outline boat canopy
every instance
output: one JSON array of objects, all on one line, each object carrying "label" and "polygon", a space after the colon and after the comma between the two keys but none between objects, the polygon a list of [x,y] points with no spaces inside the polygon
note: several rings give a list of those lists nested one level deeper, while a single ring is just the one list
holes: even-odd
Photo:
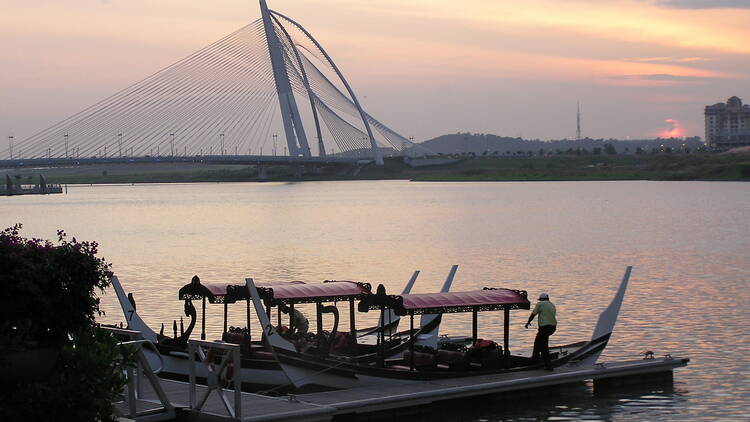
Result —
[{"label": "boat canopy", "polygon": [[[307,303],[349,300],[370,293],[371,287],[369,283],[346,281],[327,280],[322,283],[306,283],[301,281],[279,282],[262,282],[256,284],[260,297],[266,302],[274,305],[280,302],[288,304],[293,303]],[[220,283],[203,283],[199,281],[189,283],[180,289],[178,294],[179,300],[199,300],[205,297],[211,304],[233,303],[250,299],[246,285],[236,285]]]},{"label": "boat canopy", "polygon": [[367,283],[351,281],[326,280],[322,283],[289,284],[269,285],[259,284],[257,290],[261,299],[268,304],[272,304],[283,303],[287,304],[343,301],[353,299],[358,299],[371,293],[371,285]]},{"label": "boat canopy", "polygon": [[452,313],[480,311],[488,311],[509,309],[530,309],[530,303],[526,291],[501,288],[485,288],[481,290],[460,292],[432,293],[426,293],[399,295],[371,294],[360,302],[360,311],[371,309],[389,308],[394,310],[398,316],[410,315]]},{"label": "boat canopy", "polygon": [[[189,283],[181,288],[178,293],[179,300],[199,300],[205,297],[211,304],[232,303],[241,300],[245,300],[249,298],[246,285],[235,285],[223,283],[202,283],[200,281]],[[268,287],[272,286],[293,285],[306,284],[302,281],[291,281],[287,282],[274,282],[258,283],[259,286],[264,286]]]}]

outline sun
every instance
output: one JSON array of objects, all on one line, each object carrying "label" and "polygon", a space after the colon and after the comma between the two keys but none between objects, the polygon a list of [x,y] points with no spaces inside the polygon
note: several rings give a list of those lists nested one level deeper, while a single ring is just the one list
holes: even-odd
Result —
[{"label": "sun", "polygon": [[680,138],[685,136],[685,131],[681,124],[678,120],[674,119],[665,119],[664,121],[670,125],[670,128],[665,130],[660,131],[658,135],[661,138]]}]

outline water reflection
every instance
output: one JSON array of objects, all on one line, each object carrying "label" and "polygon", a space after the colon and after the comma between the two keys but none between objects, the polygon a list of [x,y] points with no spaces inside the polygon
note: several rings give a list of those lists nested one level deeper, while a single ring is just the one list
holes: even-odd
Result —
[{"label": "water reflection", "polygon": [[[589,337],[599,311],[609,302],[627,265],[635,266],[620,318],[603,360],[637,359],[643,350],[691,357],[691,365],[676,372],[677,390],[601,397],[577,389],[559,399],[506,404],[516,413],[506,413],[506,407],[468,417],[502,420],[510,414],[515,419],[590,418],[626,420],[750,420],[750,343],[743,334],[750,325],[750,313],[741,310],[750,300],[750,184],[689,182],[419,183],[390,181],[374,182],[202,184],[70,187],[68,195],[9,197],[0,202],[3,227],[23,221],[25,235],[52,239],[59,227],[80,239],[100,241],[100,253],[112,263],[126,290],[133,292],[144,320],[157,330],[163,322],[168,329],[183,312],[176,291],[196,273],[206,282],[240,283],[249,275],[258,281],[348,279],[385,284],[390,291],[399,291],[415,269],[422,270],[415,292],[437,291],[452,263],[460,264],[453,290],[467,290],[493,286],[528,290],[531,296],[547,290],[558,309],[559,325],[551,343],[568,343]],[[510,348],[514,353],[530,353],[535,330],[523,330],[527,312],[512,312]],[[479,320],[479,337],[500,338],[503,316],[485,311]],[[443,331],[462,335],[470,331],[470,316],[453,314],[444,317]],[[209,306],[207,318],[208,339],[218,337],[222,328],[223,306]],[[103,297],[104,322],[117,322],[123,319],[113,294]],[[230,324],[244,324],[244,306],[230,307]],[[362,326],[375,324],[373,313],[357,319]],[[343,313],[341,324],[347,326],[347,313]],[[313,316],[312,306],[301,310]]]},{"label": "water reflection", "polygon": [[592,383],[577,383],[551,389],[540,389],[524,395],[493,395],[467,400],[445,402],[433,407],[431,415],[424,420],[443,421],[464,421],[468,422],[491,421],[505,422],[520,421],[610,421],[615,414],[618,420],[679,420],[686,401],[681,390],[670,382],[657,382],[635,386],[623,386],[614,391],[602,393],[593,388]]}]

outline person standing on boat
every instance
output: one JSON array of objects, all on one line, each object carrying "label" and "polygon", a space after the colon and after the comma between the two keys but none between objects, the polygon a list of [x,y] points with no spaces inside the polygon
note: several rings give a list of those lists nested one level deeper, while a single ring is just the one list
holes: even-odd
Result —
[{"label": "person standing on boat", "polygon": [[293,309],[287,305],[281,304],[280,309],[283,313],[288,314],[292,311],[292,316],[294,334],[303,335],[307,333],[309,328],[309,322],[302,312],[297,309]]},{"label": "person standing on boat", "polygon": [[535,316],[539,314],[538,323],[538,331],[535,339],[532,357],[533,361],[538,361],[540,354],[543,359],[545,370],[553,371],[549,353],[549,338],[556,330],[557,323],[556,316],[556,308],[554,304],[549,301],[549,296],[546,292],[539,295],[539,301],[534,308],[525,326],[528,329]]}]

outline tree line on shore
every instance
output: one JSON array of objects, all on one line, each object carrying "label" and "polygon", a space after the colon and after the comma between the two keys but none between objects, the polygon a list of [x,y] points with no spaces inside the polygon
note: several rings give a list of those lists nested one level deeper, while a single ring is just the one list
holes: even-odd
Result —
[{"label": "tree line on shore", "polygon": [[559,155],[645,154],[668,153],[676,152],[687,153],[708,151],[700,137],[678,138],[662,138],[635,140],[605,139],[598,139],[586,138],[575,140],[551,140],[547,141],[536,139],[529,140],[518,137],[506,137],[489,134],[459,132],[455,134],[443,135],[419,144],[441,155],[460,156],[482,156],[505,157]]}]

